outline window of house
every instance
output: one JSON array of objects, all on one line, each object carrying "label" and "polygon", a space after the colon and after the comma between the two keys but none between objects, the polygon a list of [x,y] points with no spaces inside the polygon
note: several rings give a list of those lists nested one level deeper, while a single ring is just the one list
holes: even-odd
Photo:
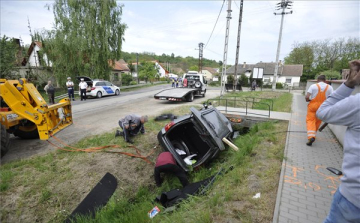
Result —
[{"label": "window of house", "polygon": [[291,84],[291,78],[287,78],[286,81],[286,83]]},{"label": "window of house", "polygon": [[114,73],[113,76],[113,81],[119,81],[119,77],[118,73]]},{"label": "window of house", "polygon": [[264,78],[264,82],[270,82],[270,78]]},{"label": "window of house", "polygon": [[37,51],[36,52],[38,58],[39,66],[41,66],[42,62],[41,60],[40,53],[41,52]]}]

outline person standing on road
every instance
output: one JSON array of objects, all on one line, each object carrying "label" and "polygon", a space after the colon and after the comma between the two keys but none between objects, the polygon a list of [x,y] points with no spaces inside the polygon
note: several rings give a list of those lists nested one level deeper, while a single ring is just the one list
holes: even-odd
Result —
[{"label": "person standing on road", "polygon": [[68,95],[70,100],[73,99],[71,100],[75,101],[74,94],[74,84],[71,80],[71,77],[68,77],[67,80],[66,84],[68,91]]},{"label": "person standing on road", "polygon": [[175,87],[175,81],[173,77],[172,80],[172,87]]},{"label": "person standing on road", "polygon": [[87,86],[88,86],[86,82],[85,82],[83,78],[79,79],[81,80],[79,84],[79,86],[81,97],[81,101],[85,100],[86,102],[86,96],[87,98],[86,94]]},{"label": "person standing on road", "polygon": [[179,78],[177,78],[176,81],[176,88],[178,88],[179,82]]},{"label": "person standing on road", "polygon": [[251,90],[254,91],[256,90],[256,80],[254,80],[253,79],[252,86]]},{"label": "person standing on road", "polygon": [[144,123],[148,121],[148,116],[140,116],[133,114],[129,115],[128,115],[124,118],[119,120],[118,124],[119,124],[123,131],[116,130],[115,137],[119,136],[123,136],[125,141],[132,144],[135,143],[129,137],[137,135],[140,131],[143,135],[145,132]]},{"label": "person standing on road", "polygon": [[344,155],[343,159],[342,168],[343,174],[339,188],[334,195],[330,211],[324,223],[336,223],[340,222],[344,223],[351,222],[360,222],[360,93],[351,96],[355,86],[359,86],[360,82],[360,60],[350,61],[350,73],[347,79],[321,106],[316,113],[317,117],[330,124],[347,126],[344,139],[343,151]]},{"label": "person standing on road", "polygon": [[175,160],[173,156],[170,152],[163,152],[161,153],[160,153],[157,159],[155,167],[154,174],[155,181],[157,186],[160,187],[162,183],[162,180],[160,174],[163,173],[169,173],[173,174],[178,177],[183,187],[184,187],[189,184],[185,171],[177,165]]},{"label": "person standing on road", "polygon": [[49,80],[47,85],[44,88],[44,89],[47,94],[49,98],[49,102],[50,104],[54,104],[55,102],[54,98],[55,96],[54,97],[55,93],[55,88],[50,80]]},{"label": "person standing on road", "polygon": [[187,78],[184,78],[183,81],[183,87],[187,87]]},{"label": "person standing on road", "polygon": [[318,109],[321,105],[328,97],[333,92],[333,88],[329,85],[325,83],[326,79],[325,75],[320,75],[317,79],[318,84],[312,84],[309,88],[305,97],[305,101],[309,102],[307,110],[306,122],[307,128],[307,135],[308,141],[305,145],[311,146],[315,140],[316,137],[316,133],[320,126],[322,121],[316,117],[316,113]]}]

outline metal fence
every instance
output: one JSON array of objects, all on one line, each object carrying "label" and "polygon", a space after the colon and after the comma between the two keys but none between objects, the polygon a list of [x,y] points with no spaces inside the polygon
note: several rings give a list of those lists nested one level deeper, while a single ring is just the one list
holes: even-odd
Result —
[{"label": "metal fence", "polygon": [[[262,102],[256,102],[255,100],[260,98],[253,98],[253,100],[244,100],[244,98],[239,98],[236,97],[232,98],[220,98],[210,99],[206,102],[209,104],[210,103],[220,111],[222,111],[226,113],[241,113],[247,115],[251,114],[254,115],[261,116],[270,117],[271,108],[273,104],[274,103],[270,104]],[[259,110],[254,110],[254,109],[258,109]]]},{"label": "metal fence", "polygon": [[[239,99],[244,99],[244,101],[252,102],[251,107],[251,109],[254,109],[254,104],[257,103],[263,103],[268,104],[270,105],[270,109],[273,110],[273,108],[274,100],[269,98],[250,97],[245,97],[231,96],[227,96],[225,97],[221,97],[219,98],[225,99],[237,101]],[[234,103],[235,105],[235,102]],[[256,109],[256,106],[255,107]]]},{"label": "metal fence", "polygon": [[[68,93],[64,93],[66,94],[59,95],[55,97],[55,99],[60,100],[64,98],[67,98],[68,97]],[[79,92],[78,91],[74,91],[74,95],[77,95],[75,94],[79,95]]]}]

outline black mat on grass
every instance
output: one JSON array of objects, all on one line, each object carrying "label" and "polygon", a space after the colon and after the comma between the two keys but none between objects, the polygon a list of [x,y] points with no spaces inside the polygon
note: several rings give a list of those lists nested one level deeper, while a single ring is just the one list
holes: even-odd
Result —
[{"label": "black mat on grass", "polygon": [[108,201],[116,189],[117,187],[117,181],[115,177],[111,174],[107,172],[104,176],[82,201],[65,221],[66,223],[70,223],[73,222],[78,215],[89,215],[93,217],[95,216],[95,211],[105,205]]}]

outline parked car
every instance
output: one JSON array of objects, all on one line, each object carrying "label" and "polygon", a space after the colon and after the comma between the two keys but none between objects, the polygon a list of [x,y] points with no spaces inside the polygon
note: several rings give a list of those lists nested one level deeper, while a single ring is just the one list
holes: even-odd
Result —
[{"label": "parked car", "polygon": [[94,97],[101,98],[102,96],[115,95],[120,95],[120,88],[110,82],[105,80],[97,79],[92,80],[91,78],[83,76],[78,76],[80,77],[76,77],[80,83],[80,79],[83,78],[86,83],[88,84],[87,93],[87,97]]},{"label": "parked car", "polygon": [[213,159],[220,151],[225,149],[225,146],[222,140],[225,137],[230,137],[233,131],[231,126],[231,122],[221,113],[217,109],[212,107],[210,108],[205,107],[198,111],[195,107],[190,108],[191,114],[179,117],[165,126],[158,134],[158,140],[165,151],[171,152],[180,167],[187,171],[191,169],[185,161],[184,159],[189,156],[196,154],[193,158],[192,168],[195,168]]}]

